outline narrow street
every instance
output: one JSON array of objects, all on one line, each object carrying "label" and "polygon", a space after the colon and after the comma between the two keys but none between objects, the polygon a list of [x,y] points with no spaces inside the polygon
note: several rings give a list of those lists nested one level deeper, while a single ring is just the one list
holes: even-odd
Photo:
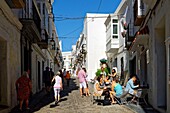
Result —
[{"label": "narrow street", "polygon": [[[145,113],[143,109],[138,105],[117,105],[119,104],[105,106],[94,104],[93,104],[91,100],[91,96],[89,97],[80,97],[78,83],[76,79],[74,78],[73,77],[70,81],[70,86],[68,87],[65,86],[64,90],[61,93],[61,100],[58,105],[55,105],[54,102],[54,98],[52,92],[51,95],[48,95],[42,92],[38,94],[33,98],[35,99],[31,99],[30,104],[30,110],[23,110],[23,113],[33,113],[31,112],[40,113],[80,113],[113,113],[114,110],[114,113]],[[11,113],[18,113],[18,106],[11,111]],[[92,90],[92,84],[89,83],[90,89],[91,92]],[[147,112],[150,113],[155,113],[155,111],[151,112]]]},{"label": "narrow street", "polygon": [[[42,108],[39,110],[35,112],[38,113],[71,113],[104,113],[110,113],[114,111],[114,113],[126,112],[127,113],[134,113],[134,111],[127,108],[128,107],[116,105],[104,106],[99,105],[95,104],[93,106],[93,103],[91,101],[91,97],[80,97],[79,91],[78,88],[77,81],[76,79],[72,79],[70,84],[70,88],[66,87],[64,91],[61,93],[62,97],[61,101],[57,107],[56,105],[55,107],[54,102],[52,102],[46,105]],[[48,101],[48,97],[47,97],[43,99]],[[44,103],[44,101],[43,100],[40,102]],[[39,106],[38,104],[37,108]]]}]

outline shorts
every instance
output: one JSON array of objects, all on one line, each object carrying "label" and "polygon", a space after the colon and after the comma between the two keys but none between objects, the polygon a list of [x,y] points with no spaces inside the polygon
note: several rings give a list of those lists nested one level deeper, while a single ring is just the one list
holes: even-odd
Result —
[{"label": "shorts", "polygon": [[87,88],[86,82],[85,81],[81,83],[80,84],[80,88],[83,88],[81,87],[86,88]]},{"label": "shorts", "polygon": [[54,88],[54,95],[55,97],[60,95],[60,88]]}]

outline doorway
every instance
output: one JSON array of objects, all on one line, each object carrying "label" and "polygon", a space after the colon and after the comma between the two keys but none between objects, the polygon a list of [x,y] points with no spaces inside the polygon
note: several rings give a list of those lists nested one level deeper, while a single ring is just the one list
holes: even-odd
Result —
[{"label": "doorway", "polygon": [[130,63],[130,68],[129,66],[130,70],[130,78],[132,74],[136,74],[136,56],[133,56],[135,57],[131,60],[130,61],[129,65]]},{"label": "doorway", "polygon": [[7,75],[7,42],[0,37],[0,107],[5,104],[7,104],[7,85],[8,87],[7,82],[7,78],[8,80]]},{"label": "doorway", "polygon": [[166,69],[166,54],[165,37],[165,20],[163,19],[160,23],[156,29],[155,27],[155,50],[156,58],[155,56],[156,60],[156,69],[155,67],[156,74],[156,78],[157,82],[154,84],[156,84],[157,100],[157,106],[162,109],[166,109],[167,107],[167,89],[166,85],[167,83],[166,74],[167,76]]},{"label": "doorway", "polygon": [[41,83],[40,70],[40,62],[38,60],[38,90],[42,89],[41,88]]}]

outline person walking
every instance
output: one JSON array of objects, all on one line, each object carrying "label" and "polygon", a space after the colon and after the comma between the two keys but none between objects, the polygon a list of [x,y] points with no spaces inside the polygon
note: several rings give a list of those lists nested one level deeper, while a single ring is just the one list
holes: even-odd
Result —
[{"label": "person walking", "polygon": [[67,70],[65,78],[67,82],[67,86],[69,86],[70,76],[69,70],[68,72]]},{"label": "person walking", "polygon": [[50,73],[52,72],[49,71],[49,67],[46,67],[46,69],[43,73],[43,82],[44,82],[47,93],[50,94],[51,87],[51,83],[52,75]]},{"label": "person walking", "polygon": [[52,79],[54,75],[54,71],[53,73],[52,68],[50,68],[50,77],[52,81]]},{"label": "person walking", "polygon": [[87,72],[85,67],[83,68],[82,68],[86,74],[85,83],[86,81],[87,91],[87,95],[90,96],[90,94],[89,90],[87,76],[88,78]]},{"label": "person walking", "polygon": [[65,78],[66,74],[66,68],[63,69],[63,74],[64,80],[63,84],[65,84],[66,80]]},{"label": "person walking", "polygon": [[87,87],[85,77],[86,79],[86,74],[84,70],[82,69],[78,72],[78,76],[80,88],[80,93],[81,97],[83,97],[83,93],[82,88],[86,89],[85,90],[86,95],[87,97]]},{"label": "person walking", "polygon": [[54,89],[55,105],[56,104],[59,102],[60,98],[60,90],[64,89],[63,88],[62,85],[63,87],[62,82],[62,78],[59,76],[60,74],[59,70],[53,78],[51,82],[53,82],[55,79],[55,83],[53,87]]},{"label": "person walking", "polygon": [[64,84],[63,86],[64,81],[64,77],[61,69],[59,70],[60,74],[59,76],[61,77],[62,81],[62,86],[63,84],[62,88],[64,89]]},{"label": "person walking", "polygon": [[19,78],[17,80],[15,84],[17,92],[17,97],[19,101],[19,108],[21,112],[22,110],[22,106],[24,101],[25,101],[26,109],[29,109],[29,100],[30,94],[32,90],[32,85],[31,81],[28,77],[28,73],[27,72],[23,72],[22,76]]}]

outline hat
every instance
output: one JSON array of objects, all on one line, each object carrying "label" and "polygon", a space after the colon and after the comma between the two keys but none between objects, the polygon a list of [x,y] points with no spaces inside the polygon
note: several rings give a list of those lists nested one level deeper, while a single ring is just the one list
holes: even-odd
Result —
[{"label": "hat", "polygon": [[60,75],[60,74],[59,70],[56,74],[56,75]]}]

